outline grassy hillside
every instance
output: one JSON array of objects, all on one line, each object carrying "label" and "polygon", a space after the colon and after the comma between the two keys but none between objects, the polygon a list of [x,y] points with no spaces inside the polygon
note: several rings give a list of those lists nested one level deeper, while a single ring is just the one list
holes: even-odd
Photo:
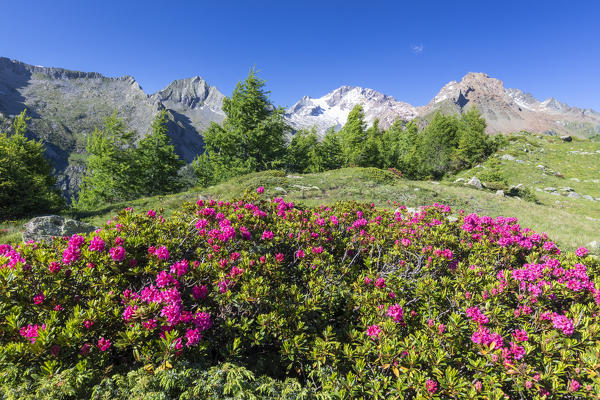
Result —
[{"label": "grassy hillside", "polygon": [[[163,208],[167,215],[186,201],[192,201],[201,196],[218,199],[227,199],[264,185],[267,194],[308,206],[333,203],[340,200],[353,200],[374,203],[379,206],[393,207],[392,201],[411,207],[416,207],[436,202],[451,205],[456,212],[460,209],[492,216],[504,215],[517,217],[523,225],[541,232],[546,232],[565,249],[572,249],[600,238],[600,200],[568,197],[569,192],[600,199],[600,144],[588,141],[561,142],[558,138],[522,134],[509,136],[509,143],[494,156],[500,159],[501,169],[510,185],[523,184],[533,192],[538,200],[538,204],[511,197],[500,197],[492,190],[479,190],[454,181],[458,178],[468,179],[486,170],[486,164],[463,172],[442,182],[412,181],[397,178],[393,173],[372,168],[348,168],[313,174],[287,175],[280,171],[269,171],[242,176],[209,188],[197,188],[173,195],[144,198],[125,204],[111,204],[92,212],[76,214],[70,216],[101,226],[119,210],[129,206],[138,209]],[[23,220],[0,224],[0,242],[19,240]],[[543,190],[554,187],[555,191]]]}]

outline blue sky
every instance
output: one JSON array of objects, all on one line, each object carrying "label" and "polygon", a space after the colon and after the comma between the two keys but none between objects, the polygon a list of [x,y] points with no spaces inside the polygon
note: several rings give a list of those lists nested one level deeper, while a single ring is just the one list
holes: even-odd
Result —
[{"label": "blue sky", "polygon": [[228,95],[254,64],[259,69],[275,104],[289,106],[305,95],[318,97],[342,85],[370,87],[415,105],[425,105],[449,80],[458,80],[468,72],[483,72],[504,81],[505,85],[531,92],[538,100],[552,96],[571,105],[600,110],[600,1],[410,1],[276,1],[152,1],[87,1],[29,1],[5,0],[2,4],[2,22],[0,26],[0,55],[33,64],[99,72],[107,76],[133,75],[147,93],[153,93],[177,79],[199,75]]}]

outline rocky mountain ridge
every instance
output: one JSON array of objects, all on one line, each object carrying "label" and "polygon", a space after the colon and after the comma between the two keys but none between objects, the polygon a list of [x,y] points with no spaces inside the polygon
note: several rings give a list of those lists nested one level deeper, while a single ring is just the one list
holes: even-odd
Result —
[{"label": "rocky mountain ridge", "polygon": [[[174,81],[163,89],[153,94],[146,94],[132,76],[113,78],[94,72],[84,72],[30,65],[16,60],[0,57],[0,130],[5,130],[13,117],[26,108],[31,119],[28,134],[44,143],[47,155],[54,167],[63,193],[68,197],[77,192],[84,170],[86,136],[96,127],[101,127],[105,118],[115,111],[140,138],[148,133],[153,118],[159,110],[166,109],[170,115],[169,134],[180,157],[190,163],[203,149],[202,132],[213,122],[221,123],[225,117],[222,107],[224,96],[216,87],[210,85],[199,76]],[[530,94],[517,89],[506,89],[501,81],[482,73],[469,73],[459,81],[450,81],[426,106],[416,107],[372,89],[348,86],[343,86],[319,98],[304,97],[286,111],[285,117],[294,130],[315,128],[321,136],[330,127],[338,129],[345,124],[348,114],[356,104],[363,104],[367,124],[372,124],[377,117],[383,129],[391,126],[396,119],[411,120],[416,118],[424,123],[437,111],[458,114],[476,105],[486,118],[489,133],[506,132],[525,130],[553,134],[570,134],[583,137],[600,135],[600,112],[572,107],[551,98],[540,102]]]},{"label": "rocky mountain ridge", "polygon": [[97,127],[101,127],[104,119],[115,111],[140,138],[148,133],[154,116],[162,109],[167,109],[170,117],[169,134],[180,157],[189,162],[204,149],[201,133],[212,122],[222,122],[225,116],[220,107],[224,96],[216,89],[199,77],[175,81],[164,89],[152,95],[146,94],[132,76],[112,78],[93,72],[83,72],[29,65],[18,61],[0,57],[0,128],[6,128],[12,118],[26,108],[31,118],[28,135],[42,141],[46,147],[46,154],[55,168],[61,190],[69,197],[76,193],[84,170],[86,136]]},{"label": "rocky mountain ridge", "polygon": [[506,89],[502,81],[490,77],[483,73],[469,73],[459,81],[452,81],[446,84],[427,105],[420,107],[413,106],[371,89],[343,86],[319,98],[304,97],[298,102],[287,110],[286,116],[294,129],[307,129],[315,126],[320,134],[332,126],[338,129],[345,123],[349,111],[357,104],[364,104],[366,121],[370,124],[378,117],[383,128],[388,127],[398,118],[408,121],[417,118],[427,120],[436,112],[459,114],[475,105],[487,119],[489,133],[508,132],[526,130],[538,133],[557,134],[572,134],[584,137],[600,135],[600,113],[593,110],[571,107],[552,98],[542,101],[537,100],[530,94],[517,89]]}]

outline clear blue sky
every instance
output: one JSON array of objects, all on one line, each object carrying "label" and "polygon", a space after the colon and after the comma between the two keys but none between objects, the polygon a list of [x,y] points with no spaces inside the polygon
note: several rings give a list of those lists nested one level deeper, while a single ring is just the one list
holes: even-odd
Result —
[{"label": "clear blue sky", "polygon": [[541,100],[552,96],[571,105],[600,110],[600,1],[418,1],[294,1],[169,1],[3,0],[1,6],[0,55],[33,64],[99,72],[107,76],[133,75],[147,93],[153,93],[177,79],[200,75],[228,96],[239,80],[245,78],[250,66],[256,65],[272,93],[271,98],[278,105],[289,106],[305,95],[318,97],[342,85],[370,87],[415,105],[425,105],[449,80],[458,80],[468,72],[484,72],[505,82],[506,87],[521,88]]}]

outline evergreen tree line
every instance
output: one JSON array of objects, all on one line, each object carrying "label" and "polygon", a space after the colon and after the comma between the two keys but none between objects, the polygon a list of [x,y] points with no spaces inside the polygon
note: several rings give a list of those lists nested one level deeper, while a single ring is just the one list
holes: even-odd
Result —
[{"label": "evergreen tree line", "polygon": [[[209,186],[243,174],[271,169],[282,169],[297,173],[312,173],[349,166],[395,168],[408,178],[415,179],[437,178],[475,165],[495,151],[496,142],[485,134],[486,121],[474,108],[459,117],[437,113],[424,129],[420,130],[416,122],[397,121],[387,130],[380,129],[378,119],[368,128],[362,106],[358,105],[350,112],[346,124],[337,132],[331,127],[321,139],[314,130],[297,132],[288,140],[291,129],[285,122],[283,109],[272,104],[264,82],[252,69],[245,81],[238,83],[231,97],[224,99],[223,107],[226,117],[222,125],[213,122],[203,135],[205,150],[192,164],[198,186]],[[106,119],[103,128],[97,128],[88,136],[86,170],[78,195],[73,204],[76,208],[89,209],[112,203],[132,200],[141,197],[176,192],[185,186],[180,171],[184,163],[176,154],[167,133],[168,114],[164,109],[154,119],[150,133],[136,144],[135,135],[115,113]],[[50,166],[43,156],[43,145],[25,137],[27,118],[24,112],[13,121],[13,134],[0,134],[0,218],[5,219],[60,209],[64,204],[56,189]]]},{"label": "evergreen tree line", "polygon": [[496,141],[485,133],[486,121],[476,109],[471,109],[459,117],[437,113],[426,127],[420,131],[416,122],[397,121],[387,130],[381,129],[376,119],[371,127],[367,127],[363,107],[358,105],[350,112],[346,124],[337,133],[333,128],[329,129],[320,141],[314,129],[297,131],[286,146],[286,135],[291,129],[285,123],[283,109],[273,107],[264,88],[265,82],[258,78],[252,70],[247,79],[237,85],[231,98],[224,99],[223,107],[226,117],[223,125],[212,123],[204,135],[207,150],[193,162],[199,185],[208,186],[241,174],[277,168],[300,173],[312,173],[349,166],[395,168],[411,179],[440,178],[445,175],[473,166],[494,152],[497,146]]}]

